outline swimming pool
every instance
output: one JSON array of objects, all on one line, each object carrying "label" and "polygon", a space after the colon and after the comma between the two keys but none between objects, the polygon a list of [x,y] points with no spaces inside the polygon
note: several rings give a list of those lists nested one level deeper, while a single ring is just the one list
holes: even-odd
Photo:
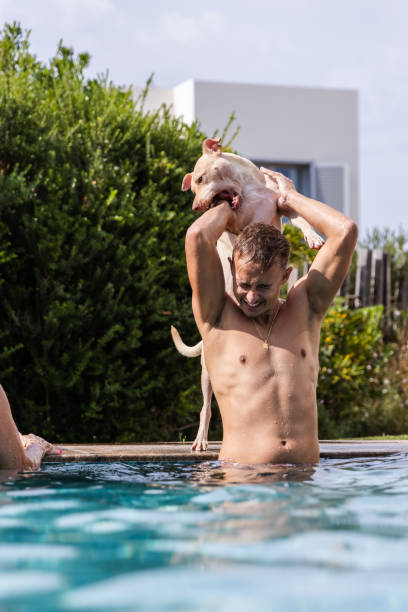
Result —
[{"label": "swimming pool", "polygon": [[406,610],[408,605],[408,457],[402,454],[383,458],[345,460],[324,458],[318,467],[240,468],[214,463],[179,463],[44,464],[40,473],[1,481],[0,500],[0,610],[104,610],[257,611],[272,610],[353,611]]}]

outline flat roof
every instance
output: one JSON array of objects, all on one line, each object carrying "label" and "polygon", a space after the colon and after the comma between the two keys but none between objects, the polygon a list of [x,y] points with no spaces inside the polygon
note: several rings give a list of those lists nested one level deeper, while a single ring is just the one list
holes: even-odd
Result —
[{"label": "flat roof", "polygon": [[152,89],[163,89],[170,90],[185,83],[192,82],[196,84],[223,86],[228,86],[274,88],[298,90],[323,91],[336,92],[350,92],[358,95],[359,90],[355,88],[346,88],[332,87],[292,85],[276,83],[255,82],[241,81],[224,81],[204,79],[189,78],[177,83],[171,87],[162,87],[154,85],[151,86]]}]

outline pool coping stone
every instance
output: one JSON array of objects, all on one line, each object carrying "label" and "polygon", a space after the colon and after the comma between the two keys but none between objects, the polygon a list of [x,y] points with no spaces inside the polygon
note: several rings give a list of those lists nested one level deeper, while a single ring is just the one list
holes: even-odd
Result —
[{"label": "pool coping stone", "polygon": [[[63,453],[56,455],[49,455],[44,458],[44,462],[71,462],[75,461],[100,462],[123,461],[194,461],[217,460],[221,442],[210,442],[207,451],[191,452],[191,443],[175,442],[168,443],[132,444],[66,444],[56,445]],[[320,458],[349,458],[387,456],[398,453],[408,453],[408,440],[386,440],[382,441],[352,440],[321,440],[320,445]]]}]

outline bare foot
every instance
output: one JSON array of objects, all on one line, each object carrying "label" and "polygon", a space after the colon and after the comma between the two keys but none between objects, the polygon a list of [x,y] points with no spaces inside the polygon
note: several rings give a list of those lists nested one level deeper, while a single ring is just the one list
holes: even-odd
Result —
[{"label": "bare foot", "polygon": [[42,438],[34,434],[31,433],[27,435],[19,434],[24,450],[24,451],[29,463],[28,468],[33,470],[37,470],[41,463],[42,458],[47,454],[60,454],[61,451]]}]

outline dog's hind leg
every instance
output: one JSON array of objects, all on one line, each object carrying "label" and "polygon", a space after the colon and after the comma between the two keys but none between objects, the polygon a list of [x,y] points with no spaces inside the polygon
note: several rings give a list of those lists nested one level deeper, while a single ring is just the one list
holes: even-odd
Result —
[{"label": "dog's hind leg", "polygon": [[208,432],[211,415],[212,386],[208,372],[205,364],[203,352],[202,354],[201,361],[202,368],[201,377],[201,385],[203,396],[203,406],[200,413],[200,422],[198,432],[195,440],[191,448],[192,451],[205,451],[208,446]]},{"label": "dog's hind leg", "polygon": [[314,229],[306,220],[301,217],[297,216],[290,219],[293,225],[299,228],[304,234],[304,238],[308,244],[311,249],[319,250],[325,241]]}]

